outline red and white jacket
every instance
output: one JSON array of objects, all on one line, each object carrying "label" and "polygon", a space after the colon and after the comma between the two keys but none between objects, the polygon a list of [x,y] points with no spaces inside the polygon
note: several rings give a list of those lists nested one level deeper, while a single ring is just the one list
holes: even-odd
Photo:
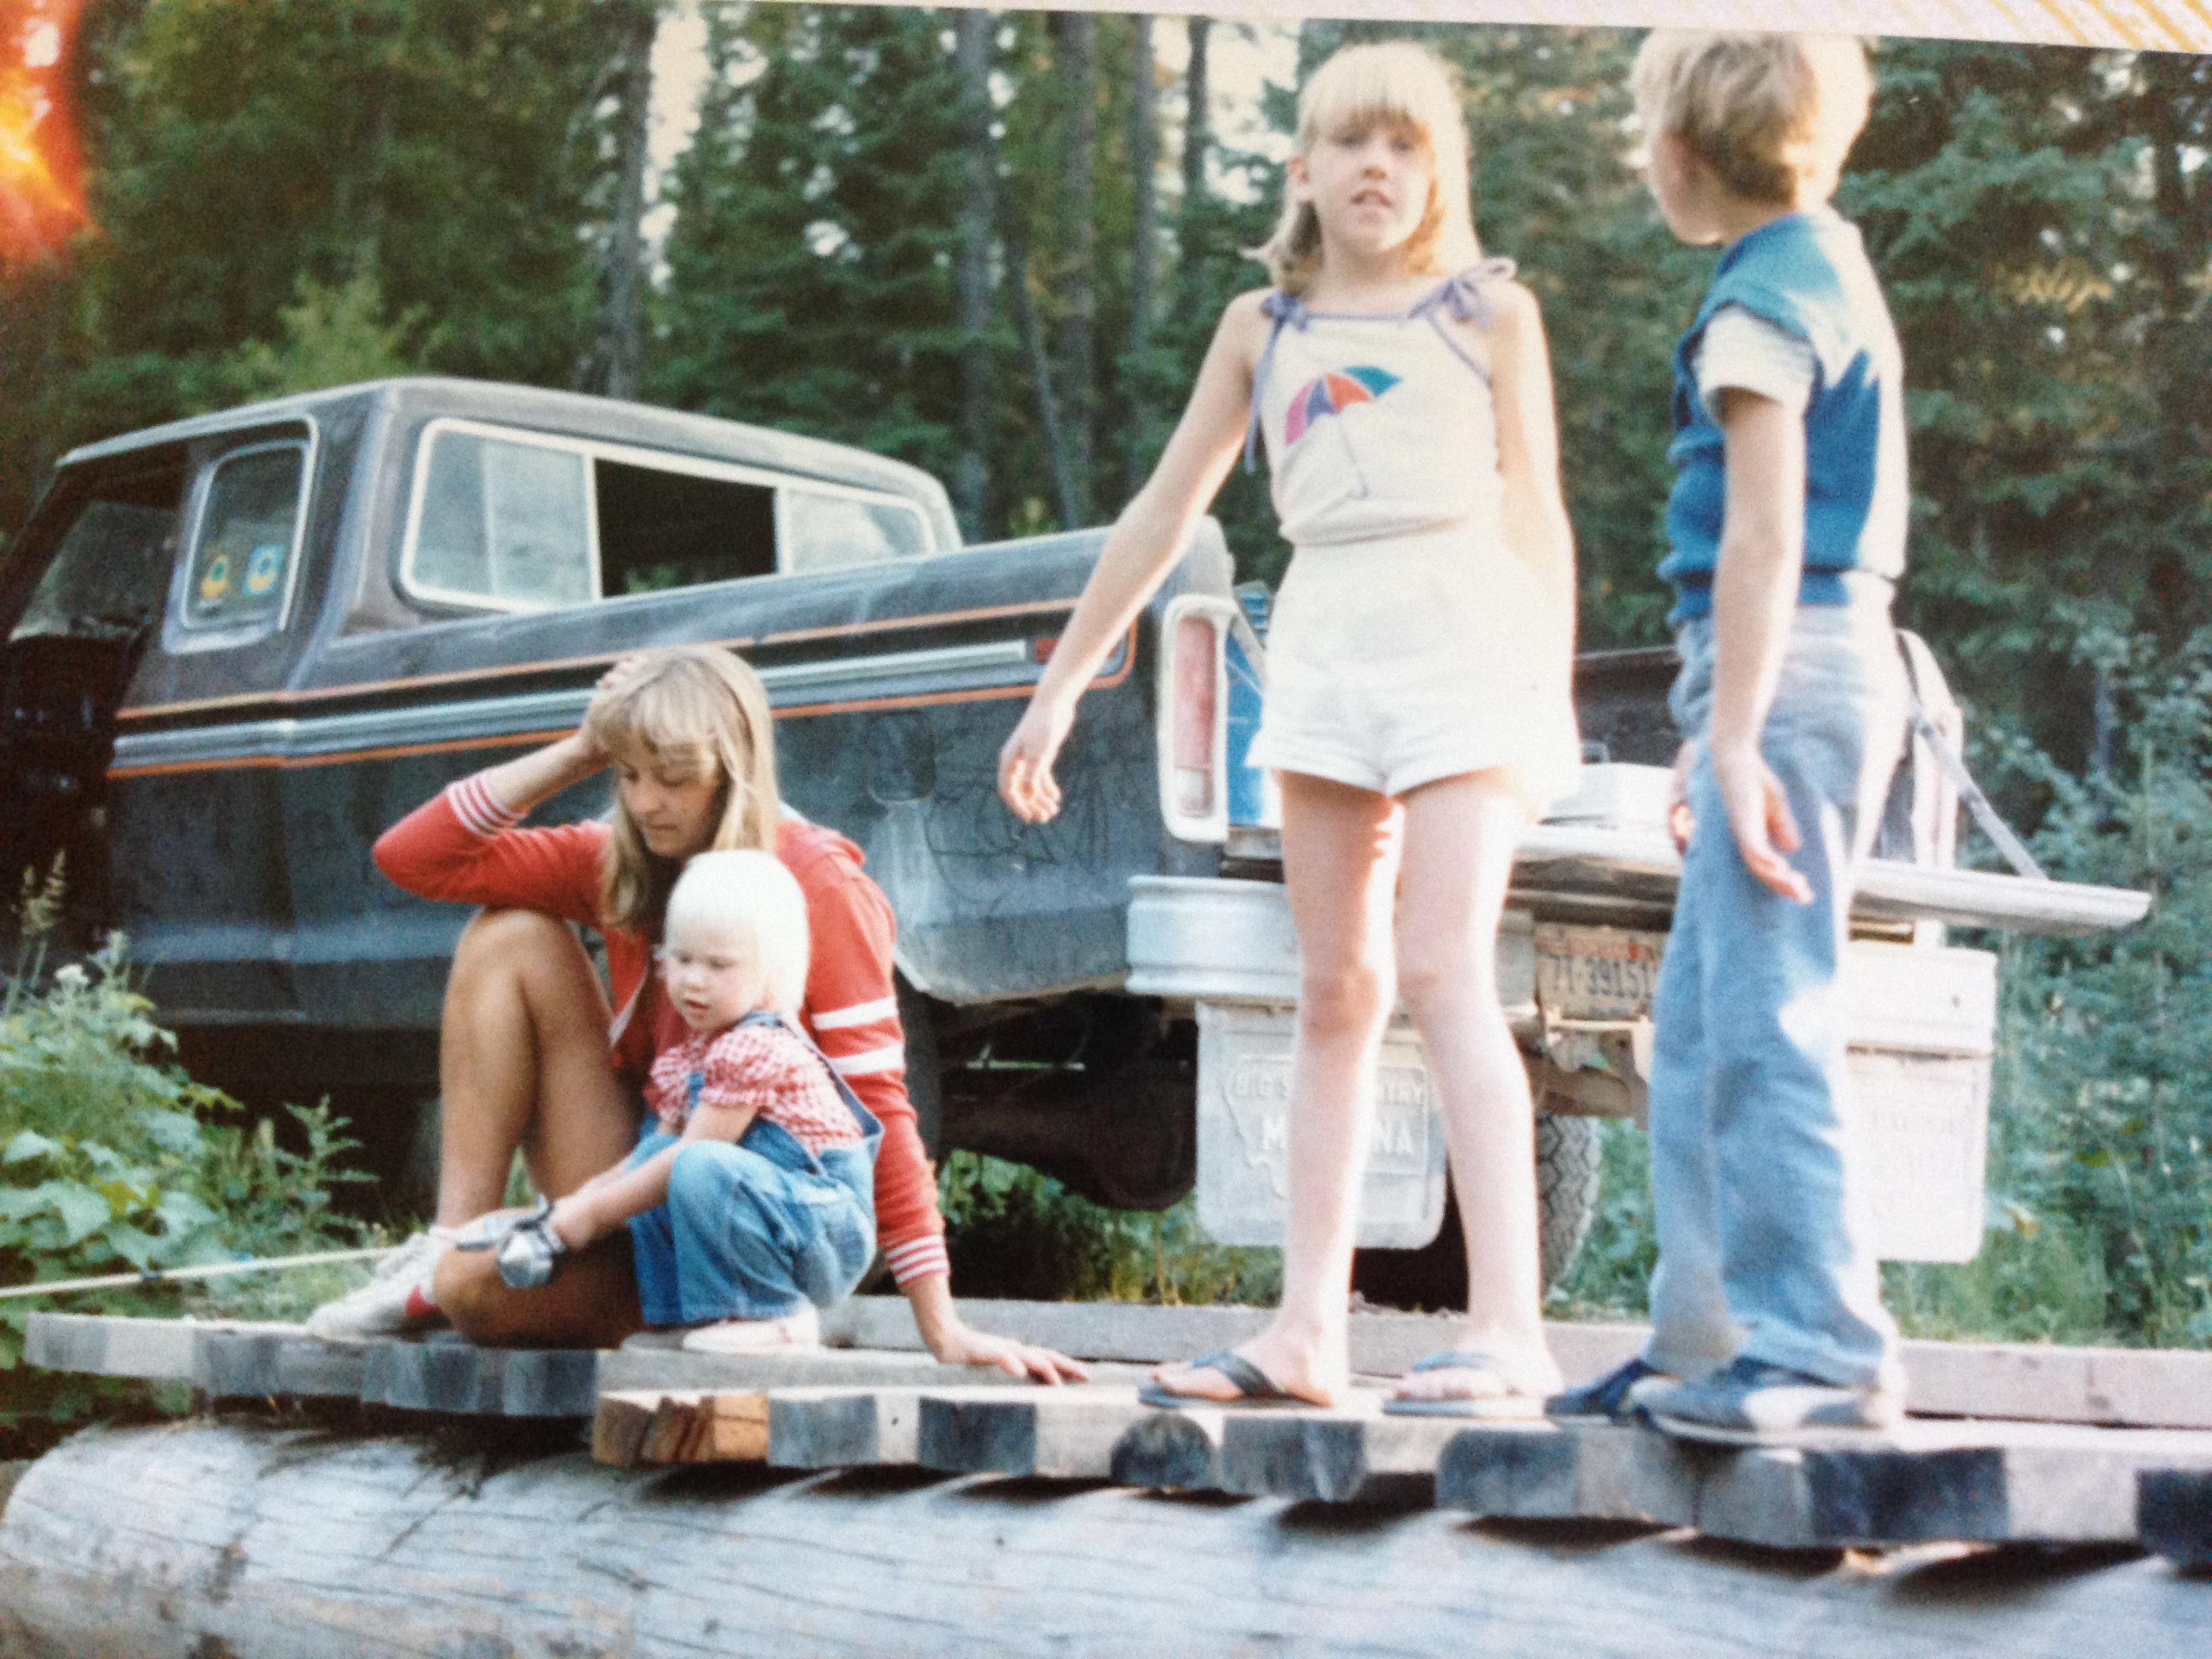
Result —
[{"label": "red and white jacket", "polygon": [[[812,948],[800,1020],[838,1072],[884,1127],[876,1168],[877,1235],[898,1285],[949,1273],[933,1178],[905,1085],[903,1037],[892,980],[896,922],[885,895],[863,871],[860,850],[837,832],[783,814],[775,851],[798,881],[807,903]],[[497,799],[478,774],[458,781],[387,830],[373,849],[379,869],[398,886],[431,900],[540,911],[599,931],[605,940],[616,1012],[609,1042],[617,1073],[641,1088],[658,1054],[693,1035],[668,1001],[641,933],[604,926],[600,883],[611,833],[606,823],[590,821],[549,828],[520,829],[521,815]]]}]

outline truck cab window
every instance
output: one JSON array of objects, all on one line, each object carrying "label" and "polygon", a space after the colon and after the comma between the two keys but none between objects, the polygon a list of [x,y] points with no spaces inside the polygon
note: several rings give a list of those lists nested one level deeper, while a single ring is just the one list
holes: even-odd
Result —
[{"label": "truck cab window", "polygon": [[775,489],[768,485],[743,479],[672,471],[601,457],[593,462],[605,592],[609,598],[771,574],[775,570]]},{"label": "truck cab window", "polygon": [[598,595],[598,556],[592,530],[590,483],[584,457],[568,447],[493,437],[471,431],[447,429],[432,433],[419,487],[416,525],[402,570],[410,590],[434,602],[517,611],[538,611],[584,603]]},{"label": "truck cab window", "polygon": [[927,553],[930,547],[929,530],[919,513],[903,502],[854,494],[791,487],[781,491],[782,527],[786,570],[817,571],[880,562]]},{"label": "truck cab window", "polygon": [[280,626],[296,558],[307,468],[307,444],[286,441],[234,452],[218,462],[209,480],[182,595],[182,622],[188,629],[199,630]]}]

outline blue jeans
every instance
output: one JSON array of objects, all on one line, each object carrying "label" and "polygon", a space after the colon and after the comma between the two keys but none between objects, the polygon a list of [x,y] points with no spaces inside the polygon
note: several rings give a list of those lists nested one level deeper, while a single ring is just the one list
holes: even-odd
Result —
[{"label": "blue jeans", "polygon": [[1683,665],[1670,701],[1680,727],[1698,746],[1688,787],[1695,821],[1655,1001],[1656,1040],[1650,1086],[1650,1146],[1659,1259],[1650,1291],[1654,1331],[1645,1358],[1661,1369],[1694,1377],[1739,1354],[1846,1385],[1900,1382],[1894,1327],[1881,1304],[1865,1167],[1849,1125],[1840,975],[1855,871],[1870,843],[1901,742],[1907,690],[1887,612],[1887,584],[1869,580],[1845,606],[1799,606],[1760,748],[1786,793],[1803,842],[1790,860],[1809,881],[1814,902],[1803,906],[1771,892],[1744,866],[1720,803],[1707,749],[1714,650],[1711,619],[1692,620],[1677,636]]},{"label": "blue jeans", "polygon": [[[781,1126],[756,1120],[738,1143],[701,1140],[684,1146],[674,1159],[665,1203],[632,1218],[629,1223],[642,1315],[651,1325],[689,1324],[726,1319],[775,1319],[807,1305],[830,1306],[851,1291],[874,1254],[873,1162],[881,1128],[868,1116],[864,1145],[811,1154]],[[629,1162],[633,1166],[678,1142],[650,1120]]]}]

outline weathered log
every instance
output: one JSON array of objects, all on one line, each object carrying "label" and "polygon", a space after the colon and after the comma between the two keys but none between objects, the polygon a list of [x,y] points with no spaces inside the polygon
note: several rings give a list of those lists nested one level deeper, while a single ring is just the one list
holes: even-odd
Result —
[{"label": "weathered log", "polygon": [[1641,1530],[1484,1526],[1441,1510],[1396,1514],[1262,1501],[1161,1499],[1124,1489],[963,1478],[779,1476],[762,1470],[626,1474],[595,1466],[581,1453],[451,1459],[416,1439],[344,1441],[233,1422],[83,1433],[33,1467],[0,1517],[0,1654],[147,1659],[376,1659],[380,1656],[1033,1656],[1467,1653],[1644,1658],[1699,1652],[1945,1659],[1969,1651],[2023,1659],[2212,1651],[2212,1589],[2158,1559],[1920,1547],[1881,1557],[1767,1553]]}]

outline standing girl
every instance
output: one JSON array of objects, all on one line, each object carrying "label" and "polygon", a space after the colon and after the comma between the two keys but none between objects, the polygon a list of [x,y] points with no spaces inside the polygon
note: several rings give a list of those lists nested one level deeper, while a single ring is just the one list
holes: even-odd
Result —
[{"label": "standing girl", "polygon": [[1400,1388],[1403,1409],[1534,1415],[1559,1380],[1541,1334],[1531,1098],[1495,986],[1495,937],[1515,846],[1526,823],[1571,784],[1578,752],[1570,691],[1575,590],[1571,532],[1559,489],[1551,377],[1536,302],[1504,260],[1481,261],[1468,210],[1467,136],[1448,70],[1425,48],[1394,42],[1348,48],[1328,60],[1304,90],[1282,221],[1260,254],[1277,286],[1237,297],[1224,312],[1183,416],[1150,479],[1121,514],[1028,708],[1000,753],[1000,792],[1018,817],[1042,823],[1059,808],[1051,764],[1072,724],[1080,690],[1164,577],[1239,452],[1265,440],[1281,530],[1297,550],[1274,606],[1266,714],[1253,754],[1279,774],[1285,886],[1303,959],[1289,1122],[1290,1191],[1283,1301],[1269,1327],[1243,1347],[1159,1370],[1146,1394],[1155,1403],[1283,1400],[1331,1404],[1346,1385],[1348,1281],[1371,1125],[1374,1066],[1395,993],[1419,1030],[1446,1127],[1471,1275],[1462,1344],[1423,1361]]}]

